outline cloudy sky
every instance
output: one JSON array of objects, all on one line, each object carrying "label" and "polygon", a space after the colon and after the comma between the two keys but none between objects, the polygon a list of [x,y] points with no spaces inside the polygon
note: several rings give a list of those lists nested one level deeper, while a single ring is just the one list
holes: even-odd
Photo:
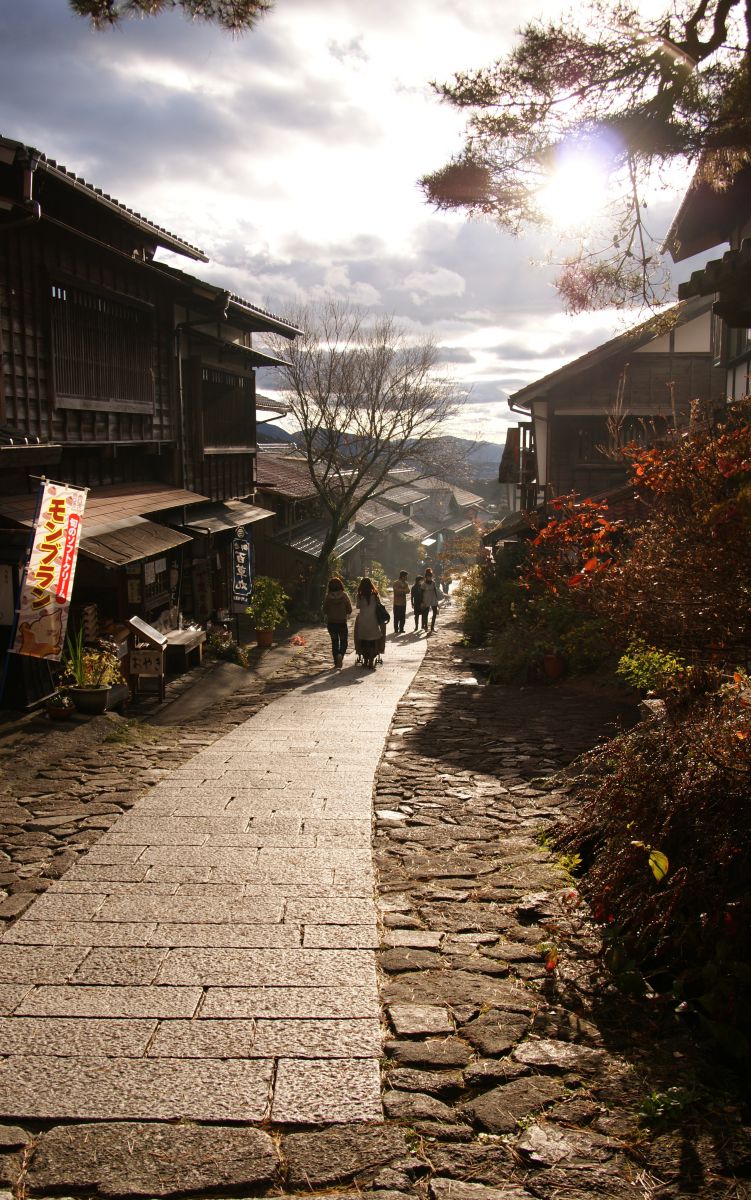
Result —
[{"label": "cloudy sky", "polygon": [[[514,0],[280,0],[253,32],[237,39],[173,13],[98,33],[69,11],[66,0],[0,0],[0,134],[28,142],[142,214],[203,249],[212,261],[197,272],[280,314],[303,302],[334,296],[393,314],[417,334],[431,333],[469,398],[454,432],[501,442],[511,417],[505,396],[622,330],[622,317],[611,312],[567,318],[551,285],[552,270],[530,265],[551,242],[530,237],[516,240],[491,225],[433,212],[424,202],[416,180],[442,164],[461,146],[462,117],[437,101],[428,84],[502,55],[512,42],[521,7]],[[665,196],[657,218],[666,227],[681,197]],[[533,0],[524,16],[561,10],[552,0]]]}]

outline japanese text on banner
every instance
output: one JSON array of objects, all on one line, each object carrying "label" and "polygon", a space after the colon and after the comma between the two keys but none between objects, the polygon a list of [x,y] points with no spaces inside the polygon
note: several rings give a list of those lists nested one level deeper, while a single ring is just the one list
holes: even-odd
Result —
[{"label": "japanese text on banner", "polygon": [[45,482],[42,487],[41,501],[29,560],[22,580],[17,629],[12,648],[14,652],[34,657],[60,660],[63,650],[70,598],[75,571],[87,490],[57,483]]}]

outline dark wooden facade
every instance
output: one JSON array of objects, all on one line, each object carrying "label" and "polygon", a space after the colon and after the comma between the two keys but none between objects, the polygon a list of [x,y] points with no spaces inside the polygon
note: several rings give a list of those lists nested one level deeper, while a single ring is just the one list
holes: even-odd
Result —
[{"label": "dark wooden facade", "polygon": [[687,424],[693,400],[713,400],[724,394],[725,380],[713,353],[710,305],[704,300],[676,307],[672,320],[661,318],[617,338],[510,397],[509,406],[531,419],[534,481],[530,488],[530,455],[525,456],[525,479],[519,478],[518,496],[534,491],[537,505],[554,496],[575,492],[582,497],[594,496],[626,484],[628,471],[618,452],[629,441],[644,445],[658,440],[668,428]]},{"label": "dark wooden facade", "polygon": [[[253,499],[256,481],[255,367],[282,361],[253,347],[253,333],[274,332],[290,338],[299,332],[287,323],[220,288],[155,260],[158,249],[173,251],[195,261],[208,261],[200,250],[130,210],[30,147],[0,136],[0,508],[4,507],[1,563],[11,564],[17,580],[26,534],[9,519],[13,498],[35,493],[40,474],[97,491],[127,486],[143,495],[126,520],[135,523],[145,515],[174,528],[186,528],[190,503]],[[171,579],[189,584],[191,561],[215,563],[222,583],[215,598],[202,593],[201,607],[210,610],[226,597],[232,528],[202,538],[164,537],[175,552],[152,554],[148,573],[166,581],[157,599],[164,604],[180,602]],[[120,622],[134,609],[133,565],[89,557],[78,575],[81,600],[99,596]],[[155,597],[144,573],[140,590],[142,614]],[[180,490],[181,502],[163,507],[164,485]],[[195,596],[199,589],[185,586],[182,598]]]}]

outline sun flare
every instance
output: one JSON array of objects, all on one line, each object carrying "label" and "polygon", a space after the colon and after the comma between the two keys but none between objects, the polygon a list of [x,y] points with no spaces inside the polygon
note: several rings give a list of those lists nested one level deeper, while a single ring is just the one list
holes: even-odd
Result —
[{"label": "sun flare", "polygon": [[578,153],[569,155],[556,165],[546,184],[538,192],[538,205],[549,222],[561,230],[578,230],[603,213],[608,202],[608,175],[602,163],[590,154]]}]

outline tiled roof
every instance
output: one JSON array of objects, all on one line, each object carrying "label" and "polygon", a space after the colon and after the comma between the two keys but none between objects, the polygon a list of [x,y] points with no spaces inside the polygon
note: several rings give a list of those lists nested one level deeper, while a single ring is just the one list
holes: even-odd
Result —
[{"label": "tiled roof", "polygon": [[[323,523],[298,534],[288,543],[285,539],[285,544],[291,545],[294,549],[309,555],[314,558],[319,558],[329,528]],[[350,552],[364,541],[363,536],[351,530],[346,530],[339,536],[332,554],[342,557]]]},{"label": "tiled roof", "polygon": [[405,537],[412,541],[419,542],[429,536],[429,531],[415,522],[410,520],[409,525],[402,531]]},{"label": "tiled roof", "polygon": [[359,527],[381,530],[405,524],[408,519],[405,515],[376,500],[371,499],[361,506],[355,516],[355,522]]},{"label": "tiled roof", "polygon": [[260,490],[265,490],[295,499],[302,499],[317,496],[317,491],[304,462],[285,459],[274,453],[263,452],[261,445],[257,459],[257,485]]},{"label": "tiled roof", "polygon": [[428,498],[426,493],[408,486],[398,486],[396,487],[390,487],[380,494],[379,498],[382,502],[392,504],[399,506],[422,502]]},{"label": "tiled roof", "polygon": [[131,209],[74,173],[34,148],[17,141],[0,136],[0,149],[4,149],[8,154],[13,151],[13,158],[32,158],[37,160],[37,169],[87,195],[98,204],[115,212],[118,216],[152,236],[161,245],[196,260],[207,262],[208,258],[203,251],[180,238]]}]

